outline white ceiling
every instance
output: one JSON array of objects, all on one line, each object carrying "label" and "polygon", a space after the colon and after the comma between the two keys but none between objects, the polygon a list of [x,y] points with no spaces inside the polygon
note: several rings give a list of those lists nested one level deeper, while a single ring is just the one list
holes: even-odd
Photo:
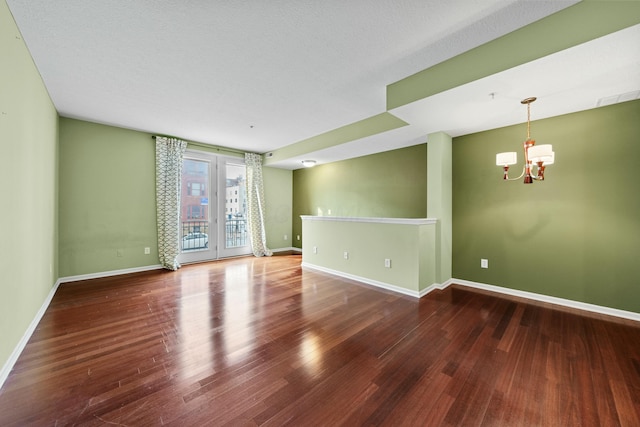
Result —
[{"label": "white ceiling", "polygon": [[519,102],[530,95],[539,98],[531,105],[532,119],[541,119],[578,111],[595,108],[602,105],[601,99],[620,94],[632,98],[615,101],[634,99],[640,94],[640,25],[636,25],[594,40],[449,90],[391,110],[392,114],[410,123],[424,135],[442,130],[454,137],[480,131],[497,128],[526,121],[526,107]]},{"label": "white ceiling", "polygon": [[[259,153],[269,152],[386,111],[385,86],[485,43],[574,4],[578,0],[560,1],[524,0],[330,0],[248,1],[6,0],[59,113],[70,117]],[[537,95],[540,100],[531,107],[535,119],[595,107],[599,99],[640,89],[640,52],[638,26],[610,36],[507,71],[389,111],[411,124],[406,127],[303,156],[328,162],[424,142],[426,133],[443,130],[454,136],[525,121],[520,98]],[[274,166],[298,169],[301,158],[291,158]],[[569,105],[555,100],[576,100]],[[580,67],[586,58],[590,67]]]}]

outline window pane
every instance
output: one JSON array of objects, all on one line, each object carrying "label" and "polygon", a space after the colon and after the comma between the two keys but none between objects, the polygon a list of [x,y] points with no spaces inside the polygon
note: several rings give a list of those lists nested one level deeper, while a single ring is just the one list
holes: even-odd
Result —
[{"label": "window pane", "polygon": [[206,184],[209,180],[209,162],[192,159],[185,159],[183,163],[182,189],[181,206],[181,248],[183,252],[198,250],[206,250],[209,246],[209,199],[206,189]]},{"label": "window pane", "polygon": [[225,211],[226,215],[225,222],[225,248],[231,248],[245,246],[247,245],[246,206],[246,169],[245,165],[226,163],[226,191],[227,197],[225,205]]}]

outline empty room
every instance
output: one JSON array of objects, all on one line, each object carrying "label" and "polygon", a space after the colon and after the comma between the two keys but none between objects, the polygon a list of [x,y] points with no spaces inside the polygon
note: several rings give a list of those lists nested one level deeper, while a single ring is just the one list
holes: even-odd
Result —
[{"label": "empty room", "polygon": [[423,0],[393,1],[167,2],[0,0],[0,128],[1,132],[0,283],[0,426],[108,425],[387,426],[640,426],[640,202],[636,176],[640,150],[640,1]]}]

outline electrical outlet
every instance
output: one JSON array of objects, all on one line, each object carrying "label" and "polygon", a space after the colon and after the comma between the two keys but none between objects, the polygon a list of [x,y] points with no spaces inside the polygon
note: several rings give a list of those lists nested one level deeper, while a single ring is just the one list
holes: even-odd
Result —
[{"label": "electrical outlet", "polygon": [[313,246],[313,253],[316,254],[318,253],[318,249],[317,246]]},{"label": "electrical outlet", "polygon": [[297,240],[300,241],[300,235],[297,235]]},{"label": "electrical outlet", "polygon": [[487,269],[488,267],[488,259],[481,259],[481,268]]},{"label": "electrical outlet", "polygon": [[328,210],[327,214],[330,215],[331,215],[331,209],[328,209]]},{"label": "electrical outlet", "polygon": [[347,251],[345,251],[343,255],[345,260],[348,260],[349,259],[349,255]]},{"label": "electrical outlet", "polygon": [[286,241],[288,238],[289,237],[285,234],[283,239]]},{"label": "electrical outlet", "polygon": [[391,268],[391,261],[390,259],[386,259],[385,258],[384,263],[385,268]]},{"label": "electrical outlet", "polygon": [[148,255],[149,253],[150,255],[150,247],[145,247],[144,250],[144,254]]}]

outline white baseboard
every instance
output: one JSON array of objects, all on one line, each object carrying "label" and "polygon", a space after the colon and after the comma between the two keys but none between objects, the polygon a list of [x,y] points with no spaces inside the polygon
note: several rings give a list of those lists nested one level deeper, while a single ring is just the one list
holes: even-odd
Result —
[{"label": "white baseboard", "polygon": [[61,282],[59,278],[51,289],[48,295],[18,343],[0,371],[0,389],[1,389],[18,359],[35,330],[50,304]]},{"label": "white baseboard", "polygon": [[571,300],[540,294],[481,283],[460,279],[450,279],[444,283],[445,287],[455,284],[489,291],[528,299],[552,304],[572,308],[631,320],[640,322],[640,313],[632,312],[598,305]]},{"label": "white baseboard", "polygon": [[418,292],[399,287],[394,285],[374,280],[303,262],[301,267],[320,271],[341,277],[362,282],[367,284],[414,297],[420,298],[435,290],[442,290],[453,284],[489,291],[493,292],[527,299],[605,315],[627,319],[640,322],[640,313],[633,312],[572,300],[508,288],[476,282],[460,279],[450,279],[441,284],[435,283]]},{"label": "white baseboard", "polygon": [[64,283],[80,281],[98,278],[101,278],[127,274],[148,271],[162,269],[163,267],[159,265],[153,265],[133,268],[117,270],[102,272],[71,276],[63,277],[58,280],[60,283]]},{"label": "white baseboard", "polygon": [[312,264],[304,262],[300,265],[304,268],[320,271],[340,277],[365,283],[377,287],[399,293],[417,298],[419,298],[436,289],[443,289],[442,285],[438,284],[433,284],[429,286],[421,291],[415,291],[387,283],[343,272]]},{"label": "white baseboard", "polygon": [[290,251],[302,253],[302,249],[294,247],[283,247],[285,248],[281,248],[269,249],[274,253],[281,252],[285,252]]},{"label": "white baseboard", "polygon": [[441,290],[445,289],[448,285],[444,284],[435,283],[420,291],[418,297],[420,298],[435,290]]}]

